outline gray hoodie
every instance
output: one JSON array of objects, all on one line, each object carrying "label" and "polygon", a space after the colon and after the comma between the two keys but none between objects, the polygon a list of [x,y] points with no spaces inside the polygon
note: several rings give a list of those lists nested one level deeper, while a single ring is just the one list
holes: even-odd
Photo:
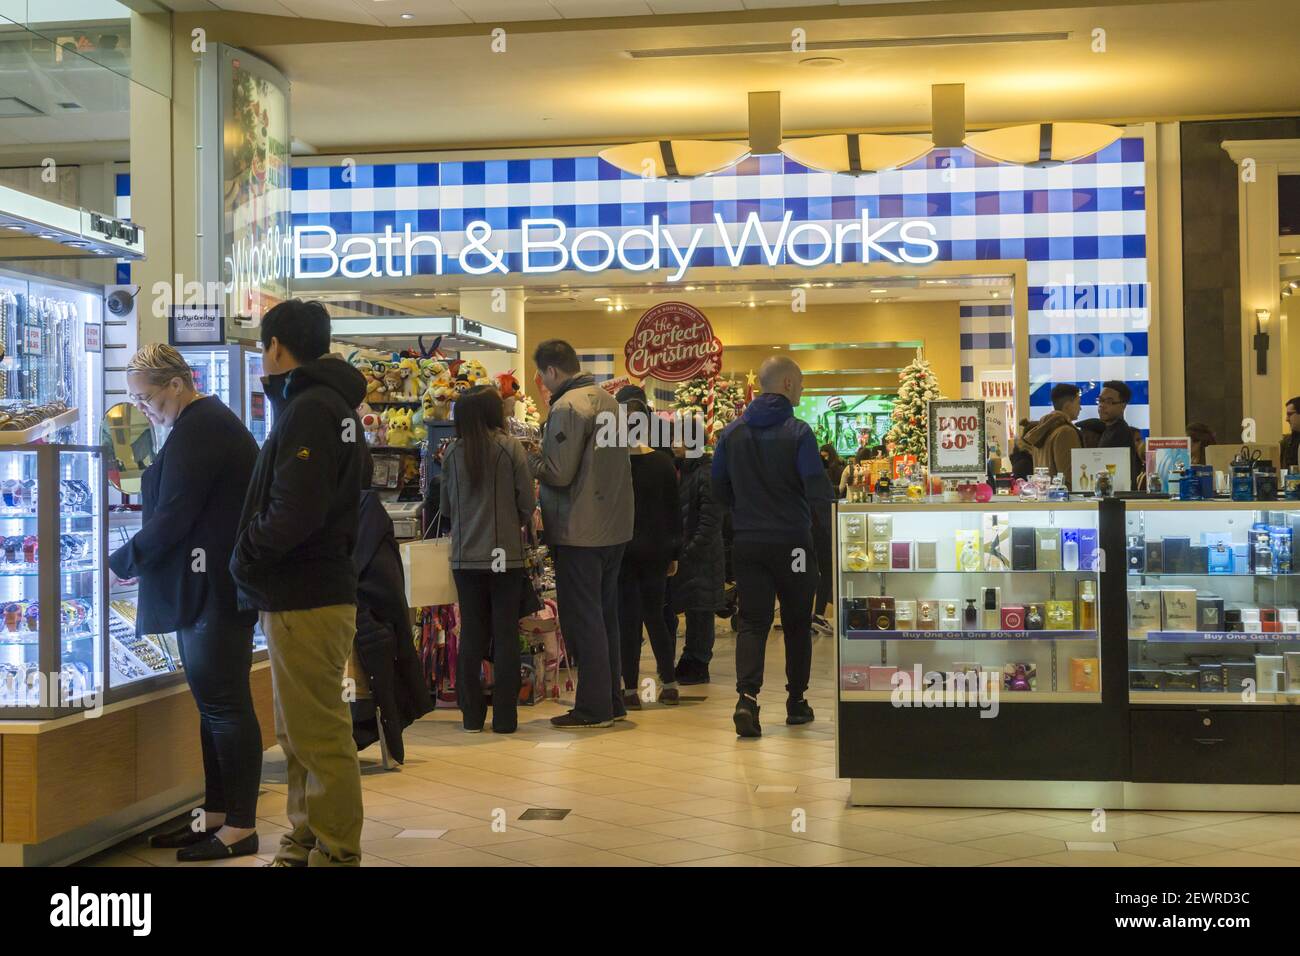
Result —
[{"label": "gray hoodie", "polygon": [[[501,432],[492,434],[493,446],[489,452],[484,479],[476,485],[471,482],[464,449],[459,441],[451,442],[443,456],[440,495],[440,513],[450,520],[452,545],[450,564],[454,570],[493,570],[524,567],[521,526],[531,518],[535,503],[533,481],[528,469],[525,450],[518,440]],[[504,565],[494,562],[504,557]]]},{"label": "gray hoodie", "polygon": [[540,452],[528,455],[531,474],[541,482],[540,500],[547,544],[586,547],[601,547],[627,543],[633,536],[634,504],[628,447],[615,444],[599,447],[596,440],[603,414],[618,416],[618,402],[603,388],[597,386],[590,374],[579,374],[560,387],[552,397]]}]

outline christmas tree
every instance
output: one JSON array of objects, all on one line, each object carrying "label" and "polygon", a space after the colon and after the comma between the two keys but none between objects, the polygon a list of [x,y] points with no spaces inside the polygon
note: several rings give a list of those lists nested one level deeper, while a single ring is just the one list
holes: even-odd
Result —
[{"label": "christmas tree", "polygon": [[899,394],[892,411],[892,425],[885,437],[886,442],[895,442],[895,454],[914,454],[921,465],[927,465],[927,402],[943,398],[933,369],[918,347],[915,360],[901,371]]},{"label": "christmas tree", "polygon": [[698,376],[677,385],[674,390],[673,410],[681,414],[698,414],[706,420],[707,440],[711,445],[723,427],[742,413],[745,405],[745,390],[741,383],[729,379]]}]

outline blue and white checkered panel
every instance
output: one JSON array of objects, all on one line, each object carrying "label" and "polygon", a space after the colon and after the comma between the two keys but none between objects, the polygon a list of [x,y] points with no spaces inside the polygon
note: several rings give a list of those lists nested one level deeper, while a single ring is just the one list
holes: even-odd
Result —
[{"label": "blue and white checkered panel", "polygon": [[597,383],[614,379],[615,363],[615,355],[613,350],[591,350],[578,353],[578,358],[583,372],[591,373]]},{"label": "blue and white checkered panel", "polygon": [[676,395],[675,388],[670,386],[668,387],[656,386],[653,390],[652,400],[655,408],[660,410],[671,409],[675,400]]},{"label": "blue and white checkered panel", "polygon": [[[121,219],[130,219],[131,212],[130,173],[120,173],[115,175],[115,202],[114,215]],[[128,284],[130,280],[130,262],[119,261],[116,266],[116,280],[118,284]]]},{"label": "blue and white checkered panel", "polygon": [[[1091,158],[1046,169],[998,165],[962,149],[935,151],[906,168],[858,178],[812,171],[778,155],[753,157],[718,175],[687,182],[650,181],[624,173],[595,157],[382,164],[355,167],[353,182],[344,182],[344,166],[293,168],[293,225],[332,227],[342,242],[350,236],[382,237],[386,228],[438,235],[445,274],[460,273],[465,225],[481,219],[493,228],[488,248],[504,251],[504,264],[515,276],[522,270],[521,221],[530,218],[557,218],[570,232],[594,227],[616,239],[633,228],[649,228],[654,217],[681,247],[698,226],[702,238],[691,263],[698,267],[730,265],[714,216],[720,216],[733,245],[752,212],[764,224],[771,242],[788,212],[791,227],[814,223],[828,229],[870,215],[873,230],[908,218],[927,219],[934,227],[939,260],[987,262],[1010,258],[1028,260],[1031,413],[1044,414],[1052,382],[1079,381],[1086,389],[1110,377],[1126,380],[1135,392],[1128,420],[1145,428],[1148,418],[1148,311],[1145,292],[1147,280],[1144,142],[1124,138]],[[437,260],[429,242],[412,259],[415,272],[433,274]],[[817,258],[824,248],[806,231],[793,250],[800,257]],[[753,235],[739,264],[758,265],[768,261]],[[895,253],[904,245],[894,227],[877,244]],[[845,237],[845,261],[859,261],[863,248]],[[644,239],[629,241],[630,255],[649,248]],[[593,240],[583,258],[595,260],[603,251]],[[473,251],[467,263],[482,269],[488,261]],[[775,262],[786,263],[787,249],[776,249]],[[302,267],[312,269],[313,260],[304,254]],[[304,247],[315,245],[315,237],[304,235]]]},{"label": "blue and white checkered panel", "polygon": [[1014,366],[1014,344],[1012,320],[1012,305],[1008,303],[991,304],[986,301],[960,303],[961,395],[962,399],[979,399],[979,380],[981,371],[992,368],[1006,369]]}]

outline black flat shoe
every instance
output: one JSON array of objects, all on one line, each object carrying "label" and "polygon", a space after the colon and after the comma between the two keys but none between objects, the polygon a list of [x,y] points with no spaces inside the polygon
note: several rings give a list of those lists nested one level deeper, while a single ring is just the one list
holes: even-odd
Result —
[{"label": "black flat shoe", "polygon": [[194,862],[219,860],[255,854],[259,847],[258,835],[254,833],[230,845],[226,845],[214,834],[210,835],[202,842],[178,851],[177,856],[178,862]]},{"label": "black flat shoe", "polygon": [[188,847],[203,841],[210,835],[206,830],[194,831],[188,823],[173,830],[152,835],[148,840],[150,848],[173,849]]}]

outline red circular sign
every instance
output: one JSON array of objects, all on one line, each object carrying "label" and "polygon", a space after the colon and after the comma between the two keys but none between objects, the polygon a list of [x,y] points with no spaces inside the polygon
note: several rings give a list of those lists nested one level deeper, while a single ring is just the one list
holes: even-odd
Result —
[{"label": "red circular sign", "polygon": [[717,375],[721,366],[722,342],[714,335],[710,322],[697,308],[682,302],[665,302],[654,306],[642,315],[624,349],[628,375],[638,378],[654,377],[667,382],[682,382],[694,377]]}]

